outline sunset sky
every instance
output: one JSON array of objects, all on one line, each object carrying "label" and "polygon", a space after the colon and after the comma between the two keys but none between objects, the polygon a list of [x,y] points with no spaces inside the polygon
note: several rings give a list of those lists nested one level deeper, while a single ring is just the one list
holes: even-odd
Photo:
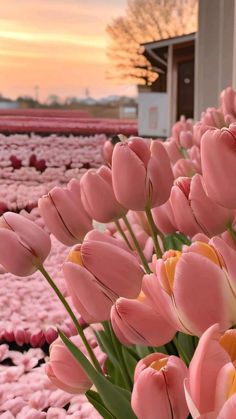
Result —
[{"label": "sunset sky", "polygon": [[39,85],[39,99],[44,100],[49,94],[56,94],[63,98],[70,96],[80,97],[85,95],[85,89],[89,88],[91,97],[99,97],[112,94],[136,94],[133,86],[121,84],[106,79],[106,74],[110,64],[106,54],[106,49],[108,38],[104,28],[115,17],[124,14],[127,0],[0,0],[0,94],[13,98],[25,94],[35,96],[35,86]]}]

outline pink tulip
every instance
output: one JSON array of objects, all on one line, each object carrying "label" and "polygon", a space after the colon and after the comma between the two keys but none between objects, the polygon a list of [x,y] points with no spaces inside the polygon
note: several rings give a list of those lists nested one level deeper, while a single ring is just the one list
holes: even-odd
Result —
[{"label": "pink tulip", "polygon": [[[90,273],[87,269],[75,262],[75,255],[71,253],[70,258],[74,259],[74,262],[65,262],[63,266],[63,272],[66,282],[69,295],[72,297],[73,304],[84,320],[88,323],[100,322],[110,319],[110,310],[115,299],[114,295],[109,289],[102,286],[97,280],[95,276]],[[72,251],[76,253],[76,250]]]},{"label": "pink tulip", "polygon": [[175,356],[170,356],[160,353],[153,353],[138,362],[135,370],[134,381],[134,386],[131,401],[132,408],[139,419],[185,419],[188,415],[188,408],[185,400],[184,391],[184,382],[188,373],[187,368],[182,360]]},{"label": "pink tulip", "polygon": [[[74,357],[69,350],[61,340],[62,339],[58,338],[50,345],[50,359],[46,366],[46,372],[49,378],[54,385],[65,391],[69,393],[75,394],[80,393],[84,393],[92,387],[92,383],[82,368],[79,363]],[[86,351],[83,345],[81,338],[78,336],[74,336],[70,338],[74,344],[86,355]]]},{"label": "pink tulip", "polygon": [[177,331],[172,327],[158,311],[158,308],[154,311],[152,306],[147,302],[147,298],[141,293],[137,299],[131,299],[119,298],[111,309],[111,320],[114,331],[120,342],[126,345],[135,344],[149,346],[159,346],[165,344],[171,340]]},{"label": "pink tulip", "polygon": [[236,190],[235,186],[236,170],[236,125],[232,124],[229,129],[224,128],[220,130],[216,129],[207,131],[202,138],[201,156],[202,160],[202,171],[207,193],[212,200],[224,207],[234,209],[236,208]]},{"label": "pink tulip", "polygon": [[80,183],[78,180],[72,179],[65,188],[54,187],[48,194],[39,199],[38,204],[39,210],[44,220],[46,225],[56,238],[64,244],[70,246],[82,241],[87,232],[92,229],[92,220],[84,208],[81,200],[80,191]]},{"label": "pink tulip", "polygon": [[228,226],[232,224],[234,217],[234,212],[218,205],[214,202],[206,195],[202,176],[196,174],[192,179],[188,178],[178,178],[175,182],[175,186],[172,187],[170,198],[170,202],[176,223],[177,229],[186,235],[191,237],[200,232],[205,234],[210,237],[221,233],[227,230]]},{"label": "pink tulip", "polygon": [[97,221],[103,223],[107,223],[122,217],[128,211],[120,205],[117,201],[114,194],[112,184],[112,174],[110,169],[106,166],[102,166],[96,171],[92,170],[94,169],[89,170],[85,173],[81,179],[81,195],[83,204],[90,216]]},{"label": "pink tulip", "polygon": [[111,141],[110,140],[106,140],[104,144],[102,150],[102,154],[104,159],[106,163],[111,164],[112,160],[112,156],[114,147]]},{"label": "pink tulip", "polygon": [[163,143],[163,145],[166,150],[170,160],[172,164],[175,164],[182,156],[180,149],[175,138],[171,137]]},{"label": "pink tulip", "polygon": [[135,210],[143,210],[148,206],[152,208],[161,205],[168,199],[173,180],[173,176],[168,155],[160,141],[152,141],[150,150],[142,138],[135,137],[126,142],[117,143],[114,149],[112,160],[112,175],[114,192],[117,199],[124,207]]},{"label": "pink tulip", "polygon": [[179,177],[184,177],[182,176],[188,177],[192,177],[196,172],[196,168],[194,164],[190,159],[186,159],[182,158],[177,161],[173,167],[173,172],[175,179]]},{"label": "pink tulip", "polygon": [[193,145],[193,135],[191,131],[181,131],[179,135],[179,142],[182,147],[188,149]]},{"label": "pink tulip", "polygon": [[193,126],[193,143],[200,148],[201,146],[201,142],[203,134],[208,130],[213,128],[210,126],[202,124],[204,123],[198,122]]},{"label": "pink tulip", "polygon": [[173,210],[169,199],[166,203],[160,206],[153,209],[152,212],[153,218],[156,225],[158,229],[159,230],[165,234],[170,234],[176,232],[178,229],[176,225],[176,223]]},{"label": "pink tulip", "polygon": [[189,376],[185,383],[186,391],[186,398],[191,415],[194,419],[203,418],[230,419],[234,417],[236,405],[236,370],[235,366],[236,356],[236,330],[228,330],[221,336],[219,325],[215,324],[205,331],[200,340],[189,367]]},{"label": "pink tulip", "polygon": [[42,263],[47,257],[51,248],[51,243],[49,235],[36,224],[33,222],[18,214],[7,212],[0,218],[0,263],[7,271],[19,276],[28,276],[37,270],[37,266]]},{"label": "pink tulip", "polygon": [[[78,245],[74,247],[69,255],[69,262],[81,265],[82,269],[70,266],[67,277],[69,278],[69,271],[74,273],[70,280],[76,285],[76,275],[84,275],[84,281],[87,281],[91,290],[96,282],[96,296],[100,292],[104,292],[103,301],[114,302],[120,296],[128,298],[135,298],[140,294],[143,272],[138,262],[134,255],[113,243],[110,240],[106,241],[92,240],[90,234],[85,239],[82,245]],[[86,299],[91,297],[84,287],[83,293],[81,290],[81,296],[87,295],[83,303],[87,307],[87,303]],[[92,299],[91,304],[96,304],[96,299]],[[75,287],[71,281],[70,286]],[[80,281],[82,288],[82,278]],[[106,310],[104,306],[104,311]]]},{"label": "pink tulip", "polygon": [[221,102],[221,108],[224,115],[225,116],[231,115],[234,119],[235,121],[236,117],[236,93],[231,87],[227,87],[227,88],[223,90],[220,96]]},{"label": "pink tulip", "polygon": [[201,122],[205,125],[218,128],[222,128],[227,125],[226,124],[224,117],[224,115],[218,110],[214,108],[207,108],[207,110],[201,114]]},{"label": "pink tulip", "polygon": [[188,334],[199,336],[210,326],[215,323],[219,323],[222,331],[233,325],[236,321],[236,282],[235,251],[230,247],[221,239],[217,237],[210,240],[209,244],[198,242],[193,243],[191,246],[185,246],[183,252],[171,250],[165,253],[162,258],[153,263],[154,274],[144,276],[142,285],[144,293],[152,303],[157,306],[168,322],[173,325],[176,329]]}]

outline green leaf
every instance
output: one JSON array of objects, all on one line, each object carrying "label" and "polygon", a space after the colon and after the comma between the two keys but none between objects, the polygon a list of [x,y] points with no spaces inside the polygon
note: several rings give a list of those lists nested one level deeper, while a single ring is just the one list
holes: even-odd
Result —
[{"label": "green leaf", "polygon": [[130,401],[131,397],[131,393],[128,391],[111,383],[105,376],[101,374],[97,371],[95,369],[78,347],[59,330],[58,333],[64,343],[79,363],[88,376],[94,384],[98,391],[102,400],[108,411],[109,411],[114,415],[116,419],[135,419],[136,417],[131,407]]},{"label": "green leaf", "polygon": [[111,361],[114,365],[119,367],[119,360],[117,359],[116,352],[114,349],[112,341],[107,335],[107,333],[103,331],[100,331],[95,333],[100,347],[108,356]]},{"label": "green leaf", "polygon": [[187,356],[190,361],[195,351],[195,337],[190,335],[185,334],[179,331],[177,339],[180,346],[183,350],[184,352]]},{"label": "green leaf", "polygon": [[134,371],[137,364],[137,361],[129,351],[126,347],[122,346],[122,353],[123,357],[126,367],[127,370],[131,380],[133,383]]},{"label": "green leaf", "polygon": [[102,416],[105,419],[115,419],[115,418],[108,410],[104,405],[100,396],[97,392],[90,390],[86,392],[86,396],[88,400]]}]

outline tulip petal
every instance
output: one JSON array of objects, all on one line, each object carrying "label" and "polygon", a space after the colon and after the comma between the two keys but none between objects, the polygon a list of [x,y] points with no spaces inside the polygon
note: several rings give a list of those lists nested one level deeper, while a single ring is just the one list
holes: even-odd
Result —
[{"label": "tulip petal", "polygon": [[219,325],[215,324],[208,329],[202,336],[200,340],[197,348],[190,364],[189,371],[189,387],[190,395],[193,401],[200,413],[210,412],[214,411],[215,395],[215,385],[217,376],[221,368],[231,360],[228,355],[219,344],[220,332]]},{"label": "tulip petal", "polygon": [[230,131],[230,129],[223,128],[222,130],[210,130],[205,133],[202,138],[201,150],[202,168],[203,176],[207,192],[212,200],[225,207],[235,209],[236,207],[236,191],[235,187],[236,169],[236,138]]},{"label": "tulip petal", "polygon": [[[86,322],[98,322],[108,320],[110,317],[110,311],[113,301],[110,296],[105,293],[98,284],[95,279],[93,275],[81,266],[70,262],[66,262],[63,266],[63,271],[67,285],[69,294],[71,295],[73,303]],[[87,311],[88,317],[86,314]]]},{"label": "tulip petal", "polygon": [[101,284],[101,286],[106,288],[117,296],[122,296],[128,298],[136,298],[141,290],[141,287],[143,272],[136,258],[127,251],[108,243],[95,241],[85,241],[81,248],[81,254],[84,266],[92,273]]},{"label": "tulip petal", "polygon": [[135,383],[134,388],[132,393],[131,404],[134,411],[139,419],[160,419],[173,419],[173,415],[170,404],[164,376],[163,374],[159,374],[152,368],[146,368],[139,376],[138,380]]},{"label": "tulip petal", "polygon": [[144,210],[146,203],[147,196],[146,193],[146,170],[143,161],[129,148],[128,143],[117,143],[114,149],[112,159],[112,175],[113,187],[116,198],[124,207],[135,210]]},{"label": "tulip petal", "polygon": [[207,258],[193,252],[189,253],[183,253],[176,267],[173,288],[173,293],[177,309],[181,319],[188,329],[199,337],[208,327],[215,323],[220,323],[220,330],[226,330],[233,322],[231,317],[235,304],[234,297],[228,284],[224,273],[220,267]]}]

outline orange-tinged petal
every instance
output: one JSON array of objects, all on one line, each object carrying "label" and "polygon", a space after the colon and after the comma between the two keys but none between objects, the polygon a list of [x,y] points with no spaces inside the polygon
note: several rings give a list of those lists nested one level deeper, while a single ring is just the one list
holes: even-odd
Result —
[{"label": "orange-tinged petal", "polygon": [[166,358],[163,358],[156,361],[153,361],[150,365],[150,367],[158,371],[159,371],[166,366],[168,360],[167,356]]},{"label": "orange-tinged petal", "polygon": [[83,264],[80,250],[78,249],[72,249],[69,253],[67,259],[68,262],[70,262],[81,265],[82,267],[83,265]]},{"label": "orange-tinged petal", "polygon": [[228,398],[230,398],[235,392],[236,394],[236,371],[232,372],[231,372],[230,376],[231,380],[231,383],[228,394]]},{"label": "orange-tinged petal", "polygon": [[191,250],[193,250],[202,255],[206,257],[214,263],[219,266],[222,267],[222,264],[220,260],[218,255],[212,246],[211,246],[206,243],[197,241],[191,246]]},{"label": "orange-tinged petal", "polygon": [[219,340],[220,345],[222,346],[229,355],[231,359],[232,362],[236,361],[236,331],[235,329],[233,330],[228,330],[223,334]]},{"label": "orange-tinged petal", "polygon": [[169,257],[165,262],[165,267],[168,280],[168,284],[166,284],[168,288],[167,291],[170,295],[172,293],[173,289],[174,280],[176,267],[179,260],[181,256],[181,252],[177,251],[174,252],[175,255]]}]

